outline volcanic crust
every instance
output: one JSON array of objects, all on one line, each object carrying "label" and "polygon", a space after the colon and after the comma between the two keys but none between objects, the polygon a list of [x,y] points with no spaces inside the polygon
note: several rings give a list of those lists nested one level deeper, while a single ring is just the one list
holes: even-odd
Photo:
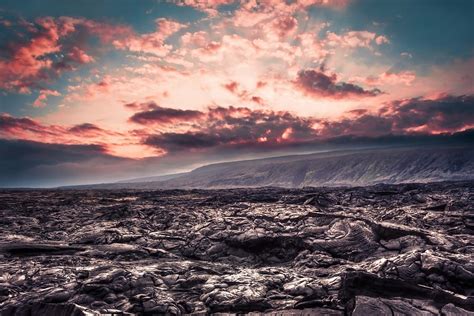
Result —
[{"label": "volcanic crust", "polygon": [[191,314],[195,315],[244,313],[274,315],[474,315],[474,182],[446,182],[421,184],[379,185],[367,187],[343,188],[188,190],[151,191],[129,190],[0,190],[0,315],[97,315],[101,314],[176,315]]}]

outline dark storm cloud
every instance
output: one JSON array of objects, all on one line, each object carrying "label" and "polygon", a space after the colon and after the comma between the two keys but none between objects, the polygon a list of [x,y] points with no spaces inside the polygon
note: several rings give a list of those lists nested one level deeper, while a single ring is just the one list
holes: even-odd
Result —
[{"label": "dark storm cloud", "polygon": [[[20,140],[0,140],[0,152],[2,157],[7,158],[10,156],[16,156],[15,163],[31,162],[30,166],[68,161],[80,161],[84,159],[107,155],[104,147],[99,145],[75,145],[51,144]],[[2,159],[2,163],[4,163],[9,159]]]},{"label": "dark storm cloud", "polygon": [[28,133],[33,133],[37,135],[50,135],[48,136],[56,135],[57,133],[62,131],[62,128],[55,126],[45,126],[36,121],[26,117],[19,118],[8,115],[9,114],[2,113],[0,116],[0,136],[5,135],[5,137],[10,138],[9,136],[14,135],[21,138]]},{"label": "dark storm cloud", "polygon": [[347,112],[347,116],[337,120],[329,120],[300,117],[284,111],[254,110],[243,107],[218,107],[208,109],[196,123],[192,125],[192,131],[180,133],[165,133],[148,135],[144,140],[144,144],[169,151],[182,151],[215,147],[225,147],[226,151],[230,147],[249,148],[258,147],[273,148],[286,147],[292,144],[299,144],[344,136],[352,136],[377,137],[385,135],[403,135],[451,133],[468,129],[474,127],[474,96],[444,96],[434,100],[420,99],[410,99],[388,103],[376,114],[363,109]]},{"label": "dark storm cloud", "polygon": [[77,125],[76,125],[68,129],[69,132],[77,134],[97,133],[100,133],[104,131],[104,130],[97,126],[93,124],[89,123],[85,123]]},{"label": "dark storm cloud", "polygon": [[[197,119],[203,115],[203,113],[199,111],[191,110],[184,110],[168,108],[160,107],[153,103],[146,104],[147,110],[135,113],[129,120],[132,122],[144,125],[155,124],[167,124],[180,121],[185,121]],[[143,105],[138,105],[133,103],[131,104],[126,104],[127,107],[132,108],[140,107],[143,108]]]},{"label": "dark storm cloud", "polygon": [[337,82],[337,76],[334,74],[329,76],[321,71],[315,70],[301,70],[298,74],[297,78],[294,82],[295,86],[306,94],[319,97],[328,97],[338,99],[350,97],[369,97],[378,95],[382,93],[379,89],[366,90],[359,86],[349,83],[341,82]]},{"label": "dark storm cloud", "polygon": [[474,126],[474,95],[464,95],[460,96],[447,96],[434,100],[413,99],[406,101],[395,101],[389,106],[382,109],[382,113],[388,112],[388,116],[393,122],[393,130],[400,131],[414,127],[425,126],[428,131],[435,131],[442,130],[453,131]]},{"label": "dark storm cloud", "polygon": [[[339,120],[340,121],[319,121],[323,128],[319,134],[324,137],[332,137],[346,135],[378,136],[389,134],[430,134],[447,132],[451,133],[467,129],[474,127],[474,95],[451,96],[447,95],[433,100],[416,98],[400,101],[395,101],[388,104],[381,109],[377,115],[358,110],[357,112],[351,111],[352,117]],[[362,115],[357,116],[358,112]]]},{"label": "dark storm cloud", "polygon": [[19,118],[13,117],[7,114],[0,114],[0,131],[3,130],[8,130],[20,128],[25,129],[35,130],[41,127],[37,122],[28,118]]},{"label": "dark storm cloud", "polygon": [[377,136],[389,134],[392,132],[393,121],[389,118],[381,116],[371,115],[363,115],[356,118],[348,118],[337,121],[321,121],[319,122],[322,127],[319,131],[319,135],[324,138],[336,137],[346,135],[373,136]]},{"label": "dark storm cloud", "polygon": [[[112,156],[106,153],[105,148],[99,145],[75,145],[53,144],[44,143],[20,140],[10,140],[0,139],[0,176],[0,186],[11,186],[50,184],[63,181],[69,176],[73,177],[84,176],[93,177],[95,173],[102,172],[108,169],[104,166],[108,164],[116,164],[128,160]],[[100,172],[101,166],[104,170]],[[88,168],[90,170],[83,171]],[[94,163],[88,164],[93,161]]]},{"label": "dark storm cloud", "polygon": [[228,140],[222,138],[222,135],[214,135],[202,133],[164,133],[157,135],[151,135],[145,139],[144,144],[169,150],[177,150],[188,149],[201,148],[212,147],[217,145],[223,142]]},{"label": "dark storm cloud", "polygon": [[163,133],[155,135],[151,135],[144,140],[145,144],[170,151],[193,149],[199,149],[217,146],[246,146],[250,147],[259,146],[263,146],[274,143],[289,142],[293,140],[304,140],[315,136],[314,131],[311,127],[313,120],[299,117],[286,112],[281,112],[258,110],[253,110],[243,107],[218,107],[210,108],[206,113],[202,113],[204,118],[192,126],[198,129],[198,132],[170,133]]}]

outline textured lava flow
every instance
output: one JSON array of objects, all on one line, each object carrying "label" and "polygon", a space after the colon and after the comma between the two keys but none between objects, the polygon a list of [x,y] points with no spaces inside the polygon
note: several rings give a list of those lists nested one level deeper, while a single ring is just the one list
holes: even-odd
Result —
[{"label": "textured lava flow", "polygon": [[117,313],[145,315],[173,315],[217,313],[246,313],[276,315],[431,315],[474,315],[474,224],[474,182],[446,183],[387,185],[354,188],[260,189],[140,191],[59,190],[0,191],[0,315],[94,315],[102,313]]}]

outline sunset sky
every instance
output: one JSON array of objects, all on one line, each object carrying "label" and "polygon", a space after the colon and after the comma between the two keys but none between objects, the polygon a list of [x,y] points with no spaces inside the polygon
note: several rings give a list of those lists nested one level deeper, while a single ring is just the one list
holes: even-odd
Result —
[{"label": "sunset sky", "polygon": [[451,134],[467,133],[474,125],[474,0],[397,0],[274,0],[252,1],[212,0],[155,1],[149,0],[0,0],[0,186],[48,186],[102,182],[185,171],[213,162],[318,150],[323,145],[345,138],[345,144],[371,142],[383,144],[392,140],[449,139]]}]

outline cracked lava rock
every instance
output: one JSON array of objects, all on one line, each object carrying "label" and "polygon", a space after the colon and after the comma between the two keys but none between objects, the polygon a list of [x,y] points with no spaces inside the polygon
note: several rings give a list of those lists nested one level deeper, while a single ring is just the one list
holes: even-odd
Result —
[{"label": "cracked lava rock", "polygon": [[209,314],[294,315],[474,315],[474,182],[450,182],[425,184],[378,185],[369,187],[341,188],[190,190],[151,191],[125,190],[0,190],[0,315],[205,315]]}]

